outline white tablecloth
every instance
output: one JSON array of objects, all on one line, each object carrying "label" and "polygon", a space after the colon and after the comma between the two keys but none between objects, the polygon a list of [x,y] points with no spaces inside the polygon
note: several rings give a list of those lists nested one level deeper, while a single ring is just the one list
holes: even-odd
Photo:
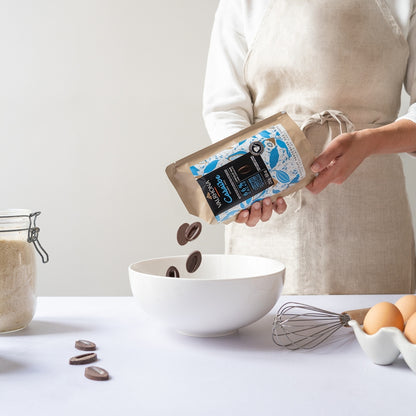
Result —
[{"label": "white tablecloth", "polygon": [[[0,415],[119,415],[123,414],[148,415],[208,416],[227,415],[249,416],[266,415],[415,415],[416,376],[400,357],[392,366],[377,366],[364,355],[351,330],[347,329],[331,343],[312,351],[289,351],[280,349],[273,343],[271,333],[274,314],[280,304],[290,299],[340,312],[349,309],[371,306],[381,300],[394,301],[401,296],[380,295],[376,296],[329,296],[283,297],[268,315],[256,323],[242,329],[236,334],[219,338],[195,338],[182,335],[164,327],[141,311],[132,298],[39,298],[36,316],[28,328],[19,332],[0,336]],[[103,382],[93,381],[84,377],[84,366],[69,366],[68,359],[82,353],[73,347],[76,339],[89,339],[97,344],[99,361],[94,364],[109,370],[111,380]]]}]

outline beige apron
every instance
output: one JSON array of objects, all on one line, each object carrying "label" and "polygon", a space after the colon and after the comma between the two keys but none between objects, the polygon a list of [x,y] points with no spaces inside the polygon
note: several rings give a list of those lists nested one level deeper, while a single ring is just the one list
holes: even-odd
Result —
[{"label": "beige apron", "polygon": [[[318,155],[341,131],[381,126],[395,120],[400,106],[400,96],[409,52],[407,43],[384,0],[272,0],[246,61],[245,76],[253,98],[255,122],[284,109],[302,127]],[[331,184],[317,196],[304,189],[288,200],[288,210],[282,215],[274,214],[271,220],[252,228],[234,223],[226,227],[226,252],[231,253],[253,254],[279,259],[286,264],[287,270],[284,293],[292,294],[409,293],[415,290],[415,252],[412,223],[401,162],[399,155],[375,155],[366,159],[343,185]]]}]

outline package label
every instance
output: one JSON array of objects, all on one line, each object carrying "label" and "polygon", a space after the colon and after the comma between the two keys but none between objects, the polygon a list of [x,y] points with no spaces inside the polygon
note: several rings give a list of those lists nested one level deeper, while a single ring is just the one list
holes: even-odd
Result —
[{"label": "package label", "polygon": [[217,221],[221,222],[235,215],[240,211],[248,208],[255,202],[279,193],[301,180],[305,177],[305,172],[300,155],[287,132],[280,123],[263,131],[190,167],[191,172],[199,184],[208,203]]}]

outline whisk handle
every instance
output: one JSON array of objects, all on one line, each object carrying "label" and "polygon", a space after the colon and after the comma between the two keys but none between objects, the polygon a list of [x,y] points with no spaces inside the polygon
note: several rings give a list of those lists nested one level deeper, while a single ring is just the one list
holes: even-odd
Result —
[{"label": "whisk handle", "polygon": [[365,317],[370,308],[362,308],[364,309],[359,309],[351,310],[343,312],[343,314],[347,314],[350,318],[350,320],[354,320],[358,322],[358,324],[362,325]]}]

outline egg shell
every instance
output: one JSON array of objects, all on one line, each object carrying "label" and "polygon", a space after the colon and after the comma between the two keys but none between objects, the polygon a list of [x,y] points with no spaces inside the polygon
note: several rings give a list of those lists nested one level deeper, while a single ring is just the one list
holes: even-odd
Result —
[{"label": "egg shell", "polygon": [[402,297],[395,303],[395,304],[402,314],[404,316],[403,317],[405,324],[412,314],[416,312],[416,295],[406,295]]},{"label": "egg shell", "polygon": [[405,327],[404,332],[404,334],[409,341],[414,344],[416,344],[416,312],[411,315],[411,316],[408,320]]},{"label": "egg shell", "polygon": [[393,304],[389,302],[380,302],[372,307],[365,316],[363,324],[363,330],[368,334],[373,334],[377,333],[380,328],[387,327],[395,327],[402,331],[403,331],[404,327],[404,320],[402,315],[399,309]]}]

